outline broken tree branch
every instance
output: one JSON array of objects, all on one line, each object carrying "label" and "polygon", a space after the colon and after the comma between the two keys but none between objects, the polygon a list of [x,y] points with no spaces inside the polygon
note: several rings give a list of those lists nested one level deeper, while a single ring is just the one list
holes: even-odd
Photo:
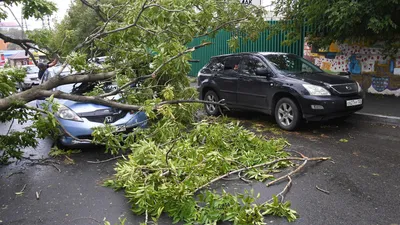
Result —
[{"label": "broken tree branch", "polygon": [[113,71],[114,72],[109,72],[94,74],[78,74],[61,77],[62,76],[56,76],[50,79],[44,83],[40,85],[32,87],[32,88],[22,92],[13,94],[13,95],[5,97],[0,99],[0,110],[2,111],[6,110],[13,105],[14,102],[22,102],[26,103],[37,99],[41,97],[49,97],[47,96],[42,96],[41,90],[49,90],[61,85],[74,83],[91,82],[105,80],[113,77],[117,74]]},{"label": "broken tree branch", "polygon": [[39,200],[40,199],[40,195],[42,191],[41,189],[39,192],[36,192],[36,199]]},{"label": "broken tree branch", "polygon": [[299,171],[305,166],[309,159],[306,157],[301,159],[305,161],[298,167],[294,170],[289,173],[274,180],[266,184],[267,187],[272,185],[296,173]]},{"label": "broken tree branch", "polygon": [[123,90],[135,83],[139,82],[138,81],[147,79],[152,77],[154,78],[163,67],[172,61],[188,53],[193,52],[193,51],[211,44],[211,42],[207,42],[187,49],[170,58],[154,70],[152,74],[147,75],[136,78],[129,82],[125,84],[119,88],[109,93],[108,93],[98,96],[103,98],[106,97],[111,96],[119,93]]},{"label": "broken tree branch", "polygon": [[20,192],[23,192],[25,189],[27,185],[26,183],[21,190]]},{"label": "broken tree branch", "polygon": [[17,171],[19,172],[14,172],[6,176],[6,178],[8,178],[14,175],[19,174],[23,174],[23,172],[21,171]]},{"label": "broken tree branch", "polygon": [[118,159],[126,157],[126,155],[120,155],[122,156],[118,156],[104,160],[98,161],[100,160],[96,161],[87,161],[87,163],[94,164],[98,164],[112,161]]},{"label": "broken tree branch", "polygon": [[316,189],[324,193],[329,195],[330,193],[330,192],[321,188],[319,188],[316,184]]},{"label": "broken tree branch", "polygon": [[[278,197],[280,196],[281,198],[281,202],[285,201],[284,200],[284,196],[286,192],[287,193],[288,190],[292,183],[292,180],[290,176],[286,177],[288,178],[288,183],[287,183],[282,191],[275,196]],[[265,202],[264,204],[273,201],[273,198],[271,198],[271,199]]]},{"label": "broken tree branch", "polygon": [[[319,157],[309,158],[293,157],[289,157],[287,158],[283,158],[277,159],[273,161],[259,164],[249,167],[238,169],[227,173],[215,178],[212,180],[197,188],[194,192],[195,193],[200,190],[210,185],[211,184],[216,182],[230,175],[234,174],[251,169],[255,168],[264,167],[283,161],[325,161],[330,159],[330,157]],[[292,172],[290,175],[293,174]],[[297,172],[299,169],[298,167],[298,169]]]},{"label": "broken tree branch", "polygon": [[38,64],[32,52],[29,51],[29,50],[31,46],[30,44],[34,44],[35,42],[31,40],[27,39],[16,39],[8,36],[2,33],[0,33],[0,39],[1,39],[6,43],[8,42],[13,43],[19,46],[23,49],[25,50],[25,54],[30,56],[31,59],[37,67]]},{"label": "broken tree branch", "polygon": [[104,14],[98,5],[93,5],[89,3],[89,2],[85,0],[81,0],[81,3],[94,10],[98,17],[104,22],[106,22],[107,21],[104,16]]}]

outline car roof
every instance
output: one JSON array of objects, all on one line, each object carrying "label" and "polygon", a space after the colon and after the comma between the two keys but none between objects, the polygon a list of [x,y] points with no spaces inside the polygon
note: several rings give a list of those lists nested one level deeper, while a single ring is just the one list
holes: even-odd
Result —
[{"label": "car roof", "polygon": [[222,55],[213,56],[210,58],[222,58],[230,56],[234,56],[249,55],[254,55],[258,54],[263,55],[288,55],[293,53],[276,52],[241,52],[239,53],[224,54]]}]

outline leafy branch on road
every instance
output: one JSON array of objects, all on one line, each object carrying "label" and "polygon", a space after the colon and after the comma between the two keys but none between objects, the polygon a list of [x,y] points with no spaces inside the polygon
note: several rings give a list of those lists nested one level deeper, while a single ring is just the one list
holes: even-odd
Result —
[{"label": "leafy branch on road", "polygon": [[[133,212],[140,214],[148,214],[155,223],[163,212],[168,214],[174,222],[181,221],[191,224],[211,224],[223,221],[230,221],[236,224],[263,224],[265,215],[274,215],[284,217],[291,221],[297,218],[296,212],[290,209],[290,202],[283,202],[284,197],[292,183],[292,179],[309,161],[326,161],[330,157],[292,157],[284,149],[287,145],[285,140],[281,139],[273,140],[266,140],[243,128],[239,123],[227,122],[223,119],[196,122],[189,128],[170,117],[145,130],[135,134],[138,142],[129,142],[130,138],[126,138],[132,152],[120,160],[117,164],[115,178],[104,183],[116,189],[124,189],[127,196],[133,204]],[[207,187],[215,187],[220,190],[218,183],[222,180],[235,175],[239,176],[240,172],[242,178],[266,182],[266,187],[276,184],[285,179],[289,181],[279,193],[270,200],[262,203],[257,203],[258,195],[251,191],[244,194],[236,194],[225,191],[203,191]],[[302,162],[300,166],[279,177],[275,177],[276,170],[284,172],[294,164],[290,162]],[[110,143],[115,143],[118,139],[112,141],[114,137],[108,135]],[[150,138],[143,139],[151,133],[155,133]]]}]

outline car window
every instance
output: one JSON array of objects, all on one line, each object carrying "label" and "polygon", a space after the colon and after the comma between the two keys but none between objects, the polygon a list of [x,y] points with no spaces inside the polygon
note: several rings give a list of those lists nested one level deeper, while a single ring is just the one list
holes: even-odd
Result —
[{"label": "car window", "polygon": [[306,60],[298,56],[290,54],[282,54],[280,55],[264,55],[265,58],[277,69],[283,72],[288,73],[303,73],[322,72],[319,68],[314,65]]},{"label": "car window", "polygon": [[254,76],[256,76],[256,69],[261,68],[265,68],[265,66],[261,59],[257,57],[252,56],[248,56],[244,58],[240,64],[240,70],[243,75]]},{"label": "car window", "polygon": [[238,70],[238,68],[241,58],[240,56],[231,56],[226,58],[225,57],[224,64],[224,71],[231,70]]},{"label": "car window", "polygon": [[206,73],[215,73],[222,72],[224,68],[224,65],[220,58],[213,58],[209,64],[205,69],[203,72]]}]

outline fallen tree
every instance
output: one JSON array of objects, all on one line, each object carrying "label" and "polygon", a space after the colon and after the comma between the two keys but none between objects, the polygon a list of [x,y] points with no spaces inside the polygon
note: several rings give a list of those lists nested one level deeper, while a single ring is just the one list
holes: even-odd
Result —
[{"label": "fallen tree", "polygon": [[[202,0],[146,0],[134,1],[112,0],[88,1],[74,1],[74,11],[83,8],[94,12],[80,15],[97,15],[96,21],[83,17],[84,27],[89,23],[91,28],[89,34],[82,38],[73,31],[82,24],[67,21],[58,25],[55,31],[35,31],[28,33],[28,39],[16,39],[0,33],[0,37],[5,41],[20,45],[37,65],[31,50],[39,50],[51,56],[56,55],[64,62],[56,75],[42,84],[19,93],[15,89],[15,83],[22,82],[25,74],[21,70],[5,69],[0,72],[0,122],[11,123],[7,133],[0,135],[1,161],[6,162],[11,158],[22,159],[24,147],[36,147],[38,139],[56,135],[60,127],[54,115],[58,106],[53,102],[54,98],[93,103],[126,110],[145,111],[151,124],[147,130],[136,130],[126,136],[115,132],[115,127],[106,125],[93,131],[93,142],[105,145],[107,152],[114,154],[123,152],[128,155],[117,164],[115,179],[106,183],[115,188],[123,188],[133,203],[134,212],[146,214],[146,224],[150,214],[155,222],[162,213],[166,212],[176,221],[185,221],[189,223],[214,223],[224,220],[232,221],[237,224],[263,224],[263,215],[276,215],[285,217],[291,222],[297,216],[282,199],[291,184],[291,177],[310,161],[320,161],[328,158],[290,157],[283,149],[286,143],[282,140],[265,141],[239,126],[231,123],[197,122],[195,114],[206,101],[198,101],[196,89],[190,88],[186,75],[190,69],[191,52],[210,44],[206,38],[223,29],[233,32],[246,38],[254,38],[268,26],[264,20],[265,10],[261,7],[239,4],[236,0],[226,1]],[[235,173],[242,180],[254,179],[262,181],[273,178],[271,174],[277,169],[293,165],[290,161],[303,161],[302,165],[279,180],[288,179],[290,183],[274,199],[261,204],[254,204],[254,196],[248,195],[206,192],[201,197],[204,201],[196,202],[194,197],[208,185]],[[54,11],[54,5],[45,0],[6,0],[4,5],[21,4],[25,6],[24,17],[39,17]],[[108,94],[98,87],[83,96],[52,90],[61,85],[76,83],[91,83],[99,87],[105,82],[114,82],[118,87]],[[48,101],[43,110],[31,107],[28,103],[46,97]],[[106,53],[108,58],[101,67],[93,65],[90,60]],[[20,124],[31,123],[22,131],[12,131],[14,120]],[[205,37],[205,41],[195,46],[186,46],[195,37]],[[75,72],[68,75],[61,75],[66,66],[72,67]],[[117,100],[109,100],[110,95],[120,94],[121,98]],[[73,10],[65,20],[77,19]],[[132,87],[138,80],[145,80],[141,87]],[[226,107],[223,101],[214,104]],[[228,207],[234,209],[231,213],[227,212]]]}]

